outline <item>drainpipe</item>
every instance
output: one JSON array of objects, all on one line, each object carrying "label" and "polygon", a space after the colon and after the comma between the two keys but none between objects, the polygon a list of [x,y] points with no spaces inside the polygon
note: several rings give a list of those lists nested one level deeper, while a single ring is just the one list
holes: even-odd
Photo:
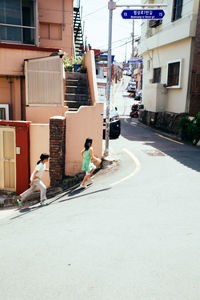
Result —
[{"label": "drainpipe", "polygon": [[66,0],[62,0],[62,9],[63,17],[62,28],[64,32],[65,26],[65,9],[64,11],[65,7],[64,2]]},{"label": "drainpipe", "polygon": [[10,84],[10,108],[9,119],[13,120],[13,103],[12,90],[12,86],[13,82],[11,77],[8,77],[8,81],[9,79],[8,83]]}]

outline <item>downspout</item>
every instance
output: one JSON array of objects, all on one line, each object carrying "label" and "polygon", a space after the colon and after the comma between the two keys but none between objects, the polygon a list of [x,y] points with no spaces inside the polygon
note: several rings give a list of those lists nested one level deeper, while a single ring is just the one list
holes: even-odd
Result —
[{"label": "downspout", "polygon": [[62,0],[62,15],[63,19],[62,22],[62,28],[64,32],[65,26],[65,5],[64,1],[66,0]]},{"label": "downspout", "polygon": [[13,82],[11,77],[8,77],[9,82],[8,80],[8,82],[10,86],[10,108],[9,119],[13,120],[13,105],[12,90],[12,84]]}]

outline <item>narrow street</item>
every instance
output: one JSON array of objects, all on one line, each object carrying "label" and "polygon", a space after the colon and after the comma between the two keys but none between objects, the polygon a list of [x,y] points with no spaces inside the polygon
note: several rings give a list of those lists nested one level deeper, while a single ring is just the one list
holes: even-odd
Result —
[{"label": "narrow street", "polygon": [[199,186],[200,178],[200,150],[196,147],[190,146],[152,130],[135,121],[131,121],[128,115],[133,100],[128,98],[124,90],[126,83],[120,85],[113,101],[122,117],[122,133],[119,139],[111,141],[111,150],[120,160],[120,164],[111,170],[101,171],[94,177],[94,184],[85,190],[75,189],[57,197],[49,206],[40,208],[34,207],[20,211],[15,210],[4,213],[0,220],[0,299],[5,300],[42,299],[93,300],[177,300],[189,299],[200,300],[200,257],[199,253],[200,239],[200,226],[199,217],[200,205],[199,198],[200,190]]}]

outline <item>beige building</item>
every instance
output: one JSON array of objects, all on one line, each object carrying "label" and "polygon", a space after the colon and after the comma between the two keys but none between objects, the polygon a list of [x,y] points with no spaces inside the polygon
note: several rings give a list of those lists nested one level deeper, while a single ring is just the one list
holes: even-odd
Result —
[{"label": "beige building", "polygon": [[[142,29],[141,40],[139,46],[139,54],[143,56],[144,67],[143,80],[143,100],[146,110],[152,112],[164,112],[162,111],[177,113],[189,112],[190,102],[190,88],[191,84],[190,80],[193,63],[193,52],[195,41],[199,4],[199,0],[169,0],[165,2],[168,6],[163,8],[165,15],[162,21],[158,20],[144,20],[142,24]],[[144,3],[161,3],[162,1],[157,0],[153,1],[144,1]]]}]

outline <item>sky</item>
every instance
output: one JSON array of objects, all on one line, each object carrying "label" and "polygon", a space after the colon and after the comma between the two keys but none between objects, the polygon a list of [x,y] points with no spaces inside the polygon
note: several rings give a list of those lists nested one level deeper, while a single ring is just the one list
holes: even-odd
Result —
[{"label": "sky", "polygon": [[[85,22],[85,34],[87,37],[87,43],[91,45],[95,49],[108,49],[108,23],[109,17],[108,4],[108,0],[81,0],[83,9],[82,15]],[[113,47],[112,53],[115,57],[115,61],[121,62],[125,60],[127,56],[127,60],[131,58],[132,47],[131,46],[132,20],[126,20],[122,19],[121,14],[123,8],[117,8],[113,13],[113,33],[112,42],[113,40],[112,49]],[[140,36],[140,20],[135,20],[135,37]],[[130,0],[116,0],[117,4],[123,4],[140,3],[140,0],[136,1]]]}]

